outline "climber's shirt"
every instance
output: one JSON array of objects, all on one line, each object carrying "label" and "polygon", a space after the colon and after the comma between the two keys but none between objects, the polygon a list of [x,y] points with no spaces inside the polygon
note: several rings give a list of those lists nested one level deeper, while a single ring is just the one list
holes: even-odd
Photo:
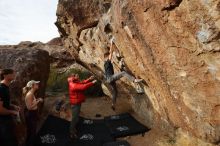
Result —
[{"label": "climber's shirt", "polygon": [[104,62],[105,76],[106,78],[110,77],[114,74],[113,63],[112,65],[111,60],[108,59],[108,60]]}]

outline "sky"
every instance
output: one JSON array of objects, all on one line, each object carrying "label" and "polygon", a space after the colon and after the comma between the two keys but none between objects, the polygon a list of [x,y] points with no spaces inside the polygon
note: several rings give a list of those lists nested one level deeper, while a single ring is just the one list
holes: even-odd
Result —
[{"label": "sky", "polygon": [[59,36],[58,30],[54,24],[55,21],[56,23],[56,12],[58,0],[0,0],[0,45],[4,45],[8,44],[12,45],[17,44],[22,41],[32,41],[32,42],[36,41],[47,42],[53,38]]}]

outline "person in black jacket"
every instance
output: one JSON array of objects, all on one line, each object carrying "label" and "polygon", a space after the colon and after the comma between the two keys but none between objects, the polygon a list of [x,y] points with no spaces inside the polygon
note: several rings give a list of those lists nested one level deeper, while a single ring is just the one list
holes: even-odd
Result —
[{"label": "person in black jacket", "polygon": [[[142,81],[144,80],[142,79],[137,79],[129,74],[127,72],[123,71],[116,73],[114,73],[114,70],[112,62],[113,50],[114,52],[113,47],[113,37],[111,40],[111,44],[110,51],[105,53],[104,54],[104,60],[105,58],[104,65],[104,77],[106,82],[109,83],[112,88],[112,105],[111,107],[114,111],[115,109],[115,107],[117,95],[117,89],[116,84],[115,82],[120,79],[120,78],[125,77],[132,82],[137,83],[141,82]],[[142,93],[144,92],[140,92],[136,89],[138,93]],[[138,87],[140,87],[139,85]]]},{"label": "person in black jacket", "polygon": [[9,87],[10,83],[14,80],[15,76],[15,74],[13,70],[11,69],[3,69],[0,74],[1,78],[0,89],[0,145],[3,146],[17,146],[17,142],[16,137],[14,131],[14,125],[13,121],[12,116],[18,116],[20,109],[21,108],[17,106],[10,103],[11,98],[10,100]]}]

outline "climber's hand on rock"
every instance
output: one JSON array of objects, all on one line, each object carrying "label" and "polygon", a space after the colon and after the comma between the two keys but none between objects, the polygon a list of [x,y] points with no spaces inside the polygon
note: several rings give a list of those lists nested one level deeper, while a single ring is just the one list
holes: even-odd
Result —
[{"label": "climber's hand on rock", "polygon": [[91,82],[95,84],[97,81],[98,80],[95,80]]},{"label": "climber's hand on rock", "polygon": [[96,78],[93,76],[91,76],[90,75],[89,80],[94,80]]}]

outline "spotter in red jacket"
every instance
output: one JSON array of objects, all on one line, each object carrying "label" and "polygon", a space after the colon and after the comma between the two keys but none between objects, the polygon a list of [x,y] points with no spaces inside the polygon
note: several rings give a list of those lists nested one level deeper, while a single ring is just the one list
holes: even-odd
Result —
[{"label": "spotter in red jacket", "polygon": [[84,91],[90,87],[94,85],[94,83],[90,82],[89,78],[88,80],[85,80],[81,82],[77,79],[75,77],[71,76],[72,77],[68,77],[69,92],[70,102],[71,105],[78,104],[80,104],[85,101],[85,98]]}]

